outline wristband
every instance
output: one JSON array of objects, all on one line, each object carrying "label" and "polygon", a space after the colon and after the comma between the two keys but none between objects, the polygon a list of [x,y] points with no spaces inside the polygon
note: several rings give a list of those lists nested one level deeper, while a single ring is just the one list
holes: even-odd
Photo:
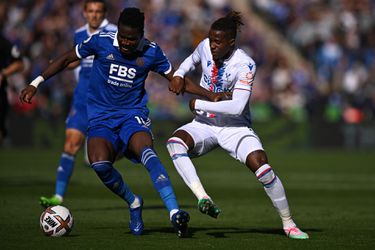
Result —
[{"label": "wristband", "polygon": [[184,78],[184,74],[185,76],[184,71],[178,69],[178,70],[174,72],[173,77],[179,76],[178,77]]},{"label": "wristband", "polygon": [[37,86],[42,83],[42,81],[43,83],[45,79],[40,75],[34,79],[29,85],[31,85],[35,87],[35,88],[39,87]]}]

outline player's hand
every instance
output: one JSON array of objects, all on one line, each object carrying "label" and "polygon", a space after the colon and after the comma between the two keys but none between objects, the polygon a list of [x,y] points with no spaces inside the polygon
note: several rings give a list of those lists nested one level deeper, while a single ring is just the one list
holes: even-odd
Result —
[{"label": "player's hand", "polygon": [[189,102],[189,107],[192,113],[193,112],[194,114],[195,110],[195,103],[196,99],[191,99]]},{"label": "player's hand", "polygon": [[22,104],[26,103],[31,104],[31,101],[36,92],[37,89],[33,86],[32,85],[28,85],[27,87],[22,90],[20,95],[19,98],[19,99]]},{"label": "player's hand", "polygon": [[178,95],[181,93],[182,94],[184,93],[185,89],[185,82],[183,78],[176,76],[169,82],[169,90],[174,93]]},{"label": "player's hand", "polygon": [[230,100],[232,97],[232,92],[219,92],[217,93],[213,93],[210,97],[210,101],[215,102],[225,100]]}]

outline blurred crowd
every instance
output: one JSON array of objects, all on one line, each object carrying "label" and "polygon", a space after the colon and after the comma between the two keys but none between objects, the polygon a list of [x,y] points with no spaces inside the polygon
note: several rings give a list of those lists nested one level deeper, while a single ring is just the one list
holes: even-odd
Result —
[{"label": "blurred crowd", "polygon": [[[295,46],[307,62],[311,63],[314,71],[313,84],[315,90],[300,91],[305,79],[292,78],[284,61],[279,61],[273,70],[274,79],[270,82],[274,89],[284,88],[295,90],[303,95],[298,97],[308,112],[321,111],[327,121],[336,122],[343,121],[349,124],[357,124],[374,120],[375,108],[375,1],[370,0],[256,0],[251,3],[253,8],[294,46]],[[312,95],[316,96],[310,99]]]},{"label": "blurred crowd", "polygon": [[[375,2],[370,0],[255,0],[248,3],[264,21],[270,24],[274,31],[281,34],[303,57],[302,63],[296,67],[291,65],[288,56],[274,48],[266,47],[267,35],[246,24],[239,35],[239,46],[251,55],[257,64],[257,73],[251,108],[255,120],[268,120],[276,114],[284,116],[295,121],[305,121],[311,117],[322,115],[327,121],[336,122],[358,123],[375,120]],[[39,74],[48,63],[66,50],[72,47],[74,31],[85,23],[82,14],[83,1],[26,0],[0,1],[0,21],[3,34],[20,47],[29,66],[23,74],[13,77],[9,95],[15,110],[24,113],[26,109],[18,104],[17,97],[19,90],[27,83]],[[108,0],[108,19],[115,24],[123,7],[137,6],[145,12],[146,20],[145,30],[147,38],[157,42],[164,50],[176,68],[183,60],[207,34],[210,24],[229,10],[233,1],[217,0],[152,0],[126,1]],[[65,118],[76,81],[73,72],[67,71],[52,78],[43,85],[32,108],[28,107],[27,113],[31,109],[48,118]],[[168,92],[167,82],[153,73],[147,83],[152,117],[162,119],[184,119],[190,117],[187,103],[189,96],[176,96]],[[199,74],[192,77],[198,82]]]}]

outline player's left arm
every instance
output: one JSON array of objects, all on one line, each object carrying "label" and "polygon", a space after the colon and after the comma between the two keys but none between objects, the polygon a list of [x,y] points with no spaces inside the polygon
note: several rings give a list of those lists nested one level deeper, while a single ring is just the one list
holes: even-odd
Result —
[{"label": "player's left arm", "polygon": [[253,80],[254,82],[255,68],[255,64],[251,65],[242,65],[239,70],[237,79],[233,91],[231,100],[225,100],[218,102],[213,102],[196,99],[191,100],[189,104],[191,110],[197,110],[209,112],[226,114],[235,115],[240,115],[243,111],[247,104],[251,95]]}]

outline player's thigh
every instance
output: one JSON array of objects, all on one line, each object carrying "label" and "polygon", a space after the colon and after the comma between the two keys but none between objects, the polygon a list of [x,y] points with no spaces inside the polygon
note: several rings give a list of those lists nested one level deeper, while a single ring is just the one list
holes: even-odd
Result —
[{"label": "player's thigh", "polygon": [[175,133],[182,130],[186,132],[190,135],[194,142],[194,148],[189,151],[189,155],[192,157],[197,157],[205,154],[218,146],[218,142],[216,136],[217,132],[216,134],[214,127],[209,125],[194,121],[192,122],[184,125],[176,130]]},{"label": "player's thigh", "polygon": [[121,141],[119,137],[114,130],[104,126],[97,125],[95,126],[89,127],[88,132],[88,154],[90,163],[101,161],[109,161],[113,162],[115,159],[116,153],[121,146]]},{"label": "player's thigh", "polygon": [[66,120],[66,129],[75,129],[80,131],[85,135],[87,132],[88,123],[87,110],[86,104],[76,101],[75,100],[72,104],[70,111]]},{"label": "player's thigh", "polygon": [[259,150],[263,150],[263,147],[259,137],[257,135],[251,128],[243,127],[228,127],[220,131],[219,138],[219,143],[221,147],[225,150],[234,158],[245,164],[246,164],[246,160],[248,155],[253,152]]}]

